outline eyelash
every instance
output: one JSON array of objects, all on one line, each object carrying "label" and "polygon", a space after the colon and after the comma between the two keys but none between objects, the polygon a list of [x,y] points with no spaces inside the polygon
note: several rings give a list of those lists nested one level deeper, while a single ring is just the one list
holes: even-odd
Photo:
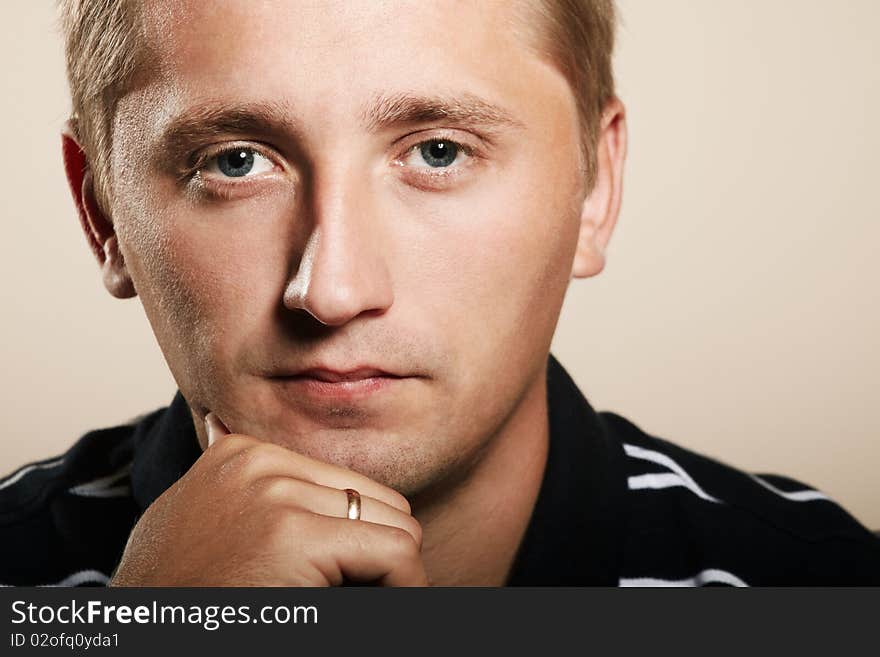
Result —
[{"label": "eyelash", "polygon": [[[253,142],[235,142],[215,149],[209,150],[196,157],[194,163],[184,174],[183,179],[192,181],[202,190],[222,198],[232,198],[235,191],[260,183],[265,175],[245,176],[235,182],[229,177],[215,177],[207,178],[204,174],[205,169],[216,159],[232,152],[246,150],[256,153],[274,163],[277,168],[282,168],[276,162],[281,158],[266,147]],[[428,138],[423,138],[407,146],[400,155],[392,159],[392,164],[405,167],[404,161],[421,147],[426,144],[441,142],[453,144],[457,150],[455,162],[448,167],[418,167],[418,173],[411,171],[405,174],[413,179],[434,188],[441,188],[463,175],[482,155],[479,149],[468,143],[438,133]],[[462,153],[468,158],[464,164],[457,164]]]},{"label": "eyelash", "polygon": [[[419,141],[407,149],[402,157],[395,159],[395,164],[405,169],[405,176],[411,185],[424,191],[442,191],[453,188],[459,180],[466,181],[473,167],[477,166],[484,157],[481,151],[470,145],[453,139],[435,138]],[[447,167],[435,167],[427,166],[414,168],[406,167],[403,160],[419,149],[423,144],[440,141],[454,144],[457,150],[456,158],[453,164]],[[466,157],[462,163],[459,153],[463,153]]]},{"label": "eyelash", "polygon": [[186,170],[181,178],[183,182],[191,182],[197,190],[227,200],[234,197],[235,192],[243,190],[262,181],[265,175],[243,176],[239,182],[232,182],[233,178],[215,177],[208,177],[203,174],[208,166],[214,160],[232,152],[244,150],[256,153],[273,163],[277,170],[281,168],[277,163],[280,157],[272,152],[266,147],[254,142],[234,142],[216,148],[210,149],[196,156],[192,165]]}]

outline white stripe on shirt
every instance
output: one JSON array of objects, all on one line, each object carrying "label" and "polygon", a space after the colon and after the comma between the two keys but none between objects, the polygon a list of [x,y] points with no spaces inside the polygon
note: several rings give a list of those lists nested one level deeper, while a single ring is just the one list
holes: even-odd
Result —
[{"label": "white stripe on shirt", "polygon": [[651,489],[660,489],[677,486],[682,486],[687,488],[699,496],[714,502],[718,502],[716,498],[706,497],[705,493],[690,480],[686,480],[677,474],[673,473],[648,473],[641,475],[628,477],[628,486],[630,490]]},{"label": "white stripe on shirt", "polygon": [[777,488],[768,482],[757,476],[750,473],[746,473],[753,479],[764,487],[781,496],[789,500],[799,502],[815,500],[820,500],[834,501],[826,495],[814,489],[806,489],[789,492],[783,491]]},{"label": "white stripe on shirt", "polygon": [[120,497],[130,495],[131,488],[129,483],[112,486],[110,486],[129,474],[132,468],[133,460],[126,464],[111,474],[86,482],[79,484],[68,489],[68,492],[75,495],[91,497]]},{"label": "white stripe on shirt", "polygon": [[76,572],[66,577],[58,583],[45,585],[49,587],[75,587],[87,582],[91,583],[106,584],[110,579],[108,575],[93,569],[89,569]]},{"label": "white stripe on shirt", "polygon": [[39,469],[46,469],[55,467],[59,465],[63,462],[64,458],[63,456],[46,462],[29,464],[22,467],[0,482],[0,490],[5,488],[14,484],[27,474],[32,471]]},{"label": "white stripe on shirt", "polygon": [[[659,486],[647,485],[654,480],[646,475],[642,475],[628,479],[630,489],[646,488],[663,488],[675,485],[683,485],[700,497],[709,501],[718,503],[722,502],[704,491],[679,464],[665,454],[630,444],[624,444],[624,450],[629,456],[659,464],[669,468],[677,475],[681,482],[672,483],[672,478],[667,479],[659,478],[665,485]],[[636,482],[636,488],[632,485],[634,478]],[[647,477],[643,480],[639,477]]]},{"label": "white stripe on shirt", "polygon": [[749,586],[742,579],[727,571],[719,569],[706,569],[689,578],[674,580],[667,580],[647,577],[633,578],[620,578],[619,587],[687,587],[702,586],[708,583],[722,583],[738,587],[745,587]]},{"label": "white stripe on shirt", "polygon": [[[75,587],[85,583],[95,583],[105,585],[109,582],[110,577],[102,572],[92,569],[88,569],[75,572],[56,583],[50,584],[36,585],[43,587]],[[0,584],[0,587],[11,587],[17,585]]]}]

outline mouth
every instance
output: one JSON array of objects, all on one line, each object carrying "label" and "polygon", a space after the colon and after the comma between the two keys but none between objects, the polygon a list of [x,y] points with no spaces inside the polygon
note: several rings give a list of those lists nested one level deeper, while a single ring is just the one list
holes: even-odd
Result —
[{"label": "mouth", "polygon": [[408,377],[373,376],[350,380],[343,380],[332,382],[306,376],[294,376],[287,379],[286,384],[292,387],[301,394],[314,398],[344,400],[362,399],[391,389],[401,384]]},{"label": "mouth", "polygon": [[307,378],[329,383],[355,382],[375,378],[405,378],[374,367],[360,367],[347,371],[343,371],[320,367],[315,367],[295,373],[291,378]]},{"label": "mouth", "polygon": [[387,394],[403,385],[413,377],[392,374],[377,368],[361,368],[345,371],[320,368],[311,368],[294,374],[270,377],[273,381],[285,388],[292,396],[305,398],[315,401],[359,401],[377,397],[383,394]]}]

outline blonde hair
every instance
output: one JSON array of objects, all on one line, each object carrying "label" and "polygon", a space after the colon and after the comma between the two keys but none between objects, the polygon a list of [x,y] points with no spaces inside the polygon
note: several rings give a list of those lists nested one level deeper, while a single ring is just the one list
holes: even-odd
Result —
[{"label": "blonde hair", "polygon": [[65,40],[66,67],[72,107],[70,119],[71,129],[87,156],[94,179],[96,196],[104,208],[108,208],[108,178],[112,140],[112,123],[118,98],[123,94],[141,62],[143,43],[138,0],[58,0],[60,26]]},{"label": "blonde hair", "polygon": [[576,102],[580,126],[580,152],[586,192],[592,191],[597,173],[596,147],[604,108],[616,96],[612,63],[617,17],[614,0],[533,0],[524,4],[528,16],[536,28],[530,32],[537,38],[537,53],[554,64],[568,81]]},{"label": "blonde hair", "polygon": [[[147,57],[140,18],[140,0],[58,0],[60,24],[64,36],[68,79],[72,103],[71,125],[75,136],[84,149],[93,173],[96,196],[104,208],[109,200],[109,166],[112,147],[112,124],[117,102]],[[580,149],[587,191],[591,190],[595,181],[597,165],[595,151],[603,109],[615,95],[612,67],[616,13],[613,0],[530,0],[524,4],[527,24],[539,27],[531,33],[537,37],[535,45],[538,52],[556,65],[570,83],[577,105],[581,132]]]}]

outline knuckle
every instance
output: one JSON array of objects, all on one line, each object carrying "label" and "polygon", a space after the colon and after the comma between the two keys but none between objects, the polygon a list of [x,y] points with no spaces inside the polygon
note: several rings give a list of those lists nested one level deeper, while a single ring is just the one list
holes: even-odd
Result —
[{"label": "knuckle", "polygon": [[414,539],[417,546],[421,547],[423,535],[423,531],[420,523],[414,517],[410,516],[411,519],[407,523],[409,527],[409,532]]},{"label": "knuckle", "polygon": [[387,543],[389,552],[398,559],[409,559],[415,557],[418,553],[418,547],[412,535],[406,530],[396,527],[392,527],[390,532],[387,535]]},{"label": "knuckle", "polygon": [[218,449],[224,452],[235,453],[251,445],[255,442],[252,437],[242,434],[230,434],[214,444]]},{"label": "knuckle", "polygon": [[264,509],[266,530],[269,536],[270,541],[274,543],[287,543],[296,538],[302,539],[308,531],[309,513],[295,507],[280,505],[275,505],[270,508]]},{"label": "knuckle", "polygon": [[224,469],[241,479],[248,480],[254,479],[258,474],[264,470],[266,463],[266,458],[259,442],[252,442],[244,446],[229,457],[224,465]]},{"label": "knuckle", "polygon": [[255,440],[247,436],[235,434],[227,436],[222,440],[214,443],[207,448],[206,453],[212,453],[215,463],[219,463],[221,468],[228,470],[228,463],[238,458],[240,454],[250,448]]},{"label": "knuckle", "polygon": [[411,506],[407,498],[398,492],[392,489],[393,493],[392,497],[397,500],[400,507],[406,513],[411,515],[412,511]]},{"label": "knuckle", "polygon": [[292,500],[293,496],[294,488],[293,482],[287,477],[276,475],[270,475],[259,478],[250,487],[253,492],[258,496],[264,499],[281,501],[286,500]]},{"label": "knuckle", "polygon": [[226,458],[238,450],[236,439],[235,441],[236,436],[229,436],[228,439],[217,441],[208,446],[205,452],[216,455],[217,458],[222,459]]}]

